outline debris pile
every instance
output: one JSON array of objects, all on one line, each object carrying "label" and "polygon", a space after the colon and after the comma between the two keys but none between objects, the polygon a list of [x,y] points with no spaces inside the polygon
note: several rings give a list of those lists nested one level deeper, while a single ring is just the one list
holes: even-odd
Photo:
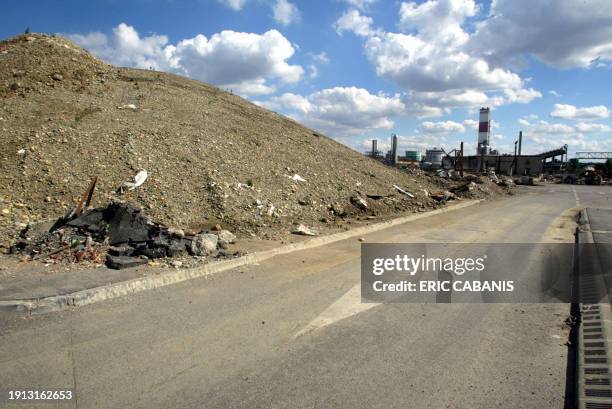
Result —
[{"label": "debris pile", "polygon": [[12,248],[12,252],[27,255],[33,258],[50,258],[54,260],[63,257],[75,262],[88,261],[94,263],[103,263],[102,255],[106,254],[106,264],[112,268],[124,268],[147,263],[149,259],[183,256],[188,254],[192,256],[212,256],[220,249],[226,249],[237,237],[227,230],[221,230],[214,233],[204,232],[196,233],[165,227],[152,221],[143,215],[141,210],[125,203],[111,203],[107,207],[87,210],[72,218],[61,218],[47,230],[31,226],[23,230],[19,240]]},{"label": "debris pile", "polygon": [[[0,251],[6,252],[26,226],[43,224],[69,211],[82,195],[82,182],[93,174],[101,176],[96,186],[97,207],[112,203],[124,202],[139,209],[162,226],[180,226],[187,231],[208,232],[218,223],[240,238],[279,240],[297,239],[292,233],[300,224],[319,234],[346,229],[355,220],[384,219],[407,213],[422,212],[442,206],[444,202],[431,197],[428,192],[448,191],[459,182],[445,175],[432,177],[419,170],[402,171],[388,167],[290,119],[264,109],[235,95],[193,80],[159,72],[114,67],[99,60],[69,41],[58,36],[30,34],[0,42]],[[186,233],[186,238],[176,239],[163,235],[157,241],[185,242],[187,253],[206,252],[213,247],[213,237],[201,237],[194,242]],[[481,185],[468,195],[484,197],[498,193],[492,186]],[[169,245],[147,246],[146,252],[172,253],[177,249]],[[86,228],[66,225],[64,231],[72,229],[96,236]],[[147,232],[147,242],[157,240]],[[455,193],[459,198],[468,193]],[[217,247],[224,245],[218,238]]]}]

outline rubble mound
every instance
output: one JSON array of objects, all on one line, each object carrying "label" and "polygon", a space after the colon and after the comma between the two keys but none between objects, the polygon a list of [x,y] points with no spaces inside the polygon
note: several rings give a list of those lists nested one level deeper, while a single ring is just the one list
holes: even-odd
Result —
[{"label": "rubble mound", "polygon": [[[288,118],[266,110],[235,95],[193,80],[160,72],[113,67],[97,59],[66,39],[42,34],[26,34],[0,43],[0,246],[5,249],[18,238],[18,232],[33,223],[56,219],[73,207],[93,176],[99,177],[93,201],[93,206],[104,207],[115,200],[132,204],[160,225],[199,232],[219,224],[241,237],[281,239],[301,224],[317,231],[342,228],[347,219],[362,217],[384,217],[406,212],[422,211],[442,205],[427,193],[441,188],[423,173],[411,174],[388,167]],[[144,170],[148,176],[142,185],[131,189],[118,189]],[[411,193],[411,197],[397,190],[393,185]]]},{"label": "rubble mound", "polygon": [[182,256],[188,254],[192,256],[225,256],[224,249],[235,240],[235,235],[226,230],[202,233],[186,232],[179,229],[167,228],[155,223],[142,214],[141,210],[124,203],[111,203],[106,207],[96,208],[85,211],[79,215],[60,218],[49,228],[38,225],[31,225],[21,231],[19,239],[11,249],[12,253],[28,256],[33,259],[41,258],[45,262],[54,262],[66,260],[70,262],[87,262],[99,264],[103,261],[102,255],[106,255],[106,263],[112,268],[123,268],[145,263],[150,259]]}]

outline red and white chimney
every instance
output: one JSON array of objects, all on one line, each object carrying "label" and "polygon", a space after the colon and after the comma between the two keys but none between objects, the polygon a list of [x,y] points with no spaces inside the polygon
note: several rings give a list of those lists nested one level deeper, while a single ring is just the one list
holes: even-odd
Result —
[{"label": "red and white chimney", "polygon": [[480,109],[479,123],[478,134],[478,139],[477,154],[489,154],[490,150],[490,130],[491,126],[490,113],[490,109],[484,107]]}]

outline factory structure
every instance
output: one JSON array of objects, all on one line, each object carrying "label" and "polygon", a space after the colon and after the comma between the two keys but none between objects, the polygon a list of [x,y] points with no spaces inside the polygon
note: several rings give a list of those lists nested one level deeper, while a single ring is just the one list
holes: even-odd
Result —
[{"label": "factory structure", "polygon": [[522,150],[522,132],[520,132],[514,144],[514,152],[502,154],[491,147],[491,112],[489,107],[482,107],[479,112],[478,136],[476,150],[476,154],[465,156],[463,142],[458,147],[447,152],[443,148],[433,147],[426,150],[423,157],[420,150],[407,150],[404,155],[400,155],[397,135],[393,134],[391,138],[390,150],[384,153],[378,150],[378,140],[372,140],[372,148],[366,155],[392,166],[403,168],[411,166],[418,166],[424,169],[451,169],[475,172],[493,170],[498,174],[512,176],[538,176],[545,173],[550,174],[557,174],[564,171],[567,161],[567,145],[558,148],[553,150],[533,155],[523,155]]}]

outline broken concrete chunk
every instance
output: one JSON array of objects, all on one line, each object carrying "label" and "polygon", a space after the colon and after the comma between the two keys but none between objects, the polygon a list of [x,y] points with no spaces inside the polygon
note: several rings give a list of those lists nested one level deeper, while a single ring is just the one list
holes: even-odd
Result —
[{"label": "broken concrete chunk", "polygon": [[309,206],[313,204],[313,201],[311,197],[309,196],[305,196],[305,197],[298,199],[298,204],[299,204],[303,206]]},{"label": "broken concrete chunk", "polygon": [[57,81],[61,81],[63,80],[63,76],[62,75],[58,73],[54,73],[52,76],[52,79]]},{"label": "broken concrete chunk", "polygon": [[166,247],[166,256],[169,257],[173,257],[180,256],[185,254],[187,250],[187,245],[185,241],[181,239],[177,240],[171,240],[171,241]]},{"label": "broken concrete chunk", "polygon": [[127,245],[124,245],[120,246],[112,246],[108,248],[108,254],[112,255],[113,256],[132,256],[135,250],[133,247]]},{"label": "broken concrete chunk", "polygon": [[298,224],[294,225],[292,230],[291,233],[301,235],[312,236],[316,236],[318,233],[314,230],[302,224]]},{"label": "broken concrete chunk", "polygon": [[142,258],[136,257],[107,255],[106,264],[108,268],[121,270],[122,269],[130,268],[138,266],[147,264],[147,260]]},{"label": "broken concrete chunk", "polygon": [[472,182],[467,183],[459,186],[452,189],[451,190],[456,193],[457,192],[470,192],[474,191],[477,187],[476,183]]},{"label": "broken concrete chunk", "polygon": [[291,178],[293,181],[300,182],[306,182],[306,180],[299,175],[298,174],[294,174]]},{"label": "broken concrete chunk", "polygon": [[174,237],[180,238],[184,238],[185,234],[185,233],[182,229],[174,228],[168,228],[167,232],[169,236]]},{"label": "broken concrete chunk", "polygon": [[334,215],[342,217],[346,215],[346,211],[345,211],[344,207],[337,203],[333,203],[329,208],[332,212]]},{"label": "broken concrete chunk", "polygon": [[85,228],[89,231],[93,233],[101,233],[103,230],[105,225],[103,217],[105,213],[99,209],[94,209],[83,213],[79,216],[72,220],[66,223],[67,226]]},{"label": "broken concrete chunk", "polygon": [[104,210],[104,218],[108,223],[108,230],[109,244],[113,245],[122,243],[133,242],[145,242],[151,237],[155,229],[141,213],[139,209],[127,204],[121,204],[113,203]]},{"label": "broken concrete chunk", "polygon": [[191,254],[197,256],[204,256],[212,254],[216,250],[218,242],[218,238],[216,234],[200,233],[193,238],[189,249]]},{"label": "broken concrete chunk", "polygon": [[266,213],[268,217],[272,217],[274,215],[275,207],[274,205],[270,203],[269,205]]},{"label": "broken concrete chunk", "polygon": [[359,209],[364,211],[368,209],[368,206],[367,201],[358,195],[354,195],[350,198],[350,202]]},{"label": "broken concrete chunk", "polygon": [[440,202],[443,202],[457,198],[454,194],[448,191],[443,191],[445,192],[439,192],[431,193],[430,196],[434,199]]},{"label": "broken concrete chunk", "polygon": [[119,109],[123,109],[136,110],[137,109],[136,105],[132,104],[127,104],[125,105],[120,106],[116,107]]},{"label": "broken concrete chunk", "polygon": [[217,234],[219,247],[224,248],[226,248],[228,244],[234,243],[236,238],[234,234],[227,230],[222,230],[218,233]]}]

